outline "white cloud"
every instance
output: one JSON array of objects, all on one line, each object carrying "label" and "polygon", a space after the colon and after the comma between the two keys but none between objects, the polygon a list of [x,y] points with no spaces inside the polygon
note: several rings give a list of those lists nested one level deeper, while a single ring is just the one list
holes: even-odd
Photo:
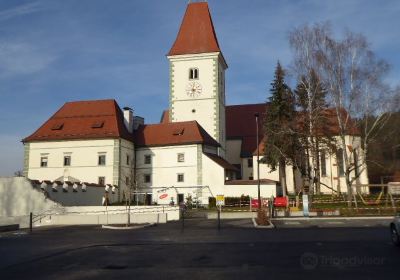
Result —
[{"label": "white cloud", "polygon": [[53,55],[26,43],[6,43],[0,45],[0,78],[10,77],[23,74],[31,74],[45,69],[55,60],[55,56]]},{"label": "white cloud", "polygon": [[17,6],[0,12],[0,21],[3,21],[11,19],[15,17],[21,16],[34,13],[43,10],[44,7],[38,2],[32,2],[34,3],[29,3]]}]

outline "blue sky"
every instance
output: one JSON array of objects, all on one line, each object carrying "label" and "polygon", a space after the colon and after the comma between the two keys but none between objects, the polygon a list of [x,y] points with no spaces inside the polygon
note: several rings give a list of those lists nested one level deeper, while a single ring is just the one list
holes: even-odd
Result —
[{"label": "blue sky", "polygon": [[[147,123],[158,122],[163,109],[168,107],[168,63],[165,56],[174,41],[188,0],[154,0],[150,1],[128,0],[38,0],[34,1],[0,0],[0,176],[12,175],[14,171],[22,169],[23,161],[23,147],[20,140],[33,132],[65,102],[77,100],[115,98],[121,106],[133,107],[136,114],[145,117]],[[365,35],[378,56],[388,61],[392,68],[387,80],[392,85],[399,84],[400,70],[400,0],[279,0],[208,0],[220,45],[229,66],[227,73],[227,104],[264,102],[268,95],[269,84],[273,77],[274,68],[278,59],[286,66],[291,62],[291,56],[287,36],[290,29],[306,23],[330,21],[334,30],[338,34],[347,28]]]}]

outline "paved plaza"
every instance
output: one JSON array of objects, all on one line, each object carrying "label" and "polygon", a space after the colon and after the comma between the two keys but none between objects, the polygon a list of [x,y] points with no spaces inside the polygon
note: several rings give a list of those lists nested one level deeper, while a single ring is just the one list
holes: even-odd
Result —
[{"label": "paved plaza", "polygon": [[349,220],[312,222],[299,220],[279,221],[275,229],[255,229],[250,219],[234,220],[222,220],[221,231],[217,231],[217,220],[195,219],[185,219],[184,230],[180,221],[134,230],[116,230],[102,229],[97,226],[85,226],[36,228],[31,235],[23,231],[3,233],[0,236],[0,272],[3,279],[121,279],[126,276],[130,279],[254,279],[313,279],[397,279],[400,265],[400,249],[391,244],[387,225],[389,220]]}]

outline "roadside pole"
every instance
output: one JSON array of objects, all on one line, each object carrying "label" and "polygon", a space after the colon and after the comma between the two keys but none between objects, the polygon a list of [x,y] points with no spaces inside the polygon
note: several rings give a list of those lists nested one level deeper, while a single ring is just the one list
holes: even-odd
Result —
[{"label": "roadside pole", "polygon": [[30,221],[29,225],[30,233],[32,233],[33,223],[33,214],[34,213],[30,212]]},{"label": "roadside pole", "polygon": [[217,215],[218,219],[218,231],[220,231],[221,227],[220,217],[221,215],[222,207],[225,203],[224,195],[217,195],[216,198]]},{"label": "roadside pole", "polygon": [[217,207],[218,211],[218,231],[220,231],[221,226],[220,221],[221,207],[221,205],[219,205],[218,209]]}]

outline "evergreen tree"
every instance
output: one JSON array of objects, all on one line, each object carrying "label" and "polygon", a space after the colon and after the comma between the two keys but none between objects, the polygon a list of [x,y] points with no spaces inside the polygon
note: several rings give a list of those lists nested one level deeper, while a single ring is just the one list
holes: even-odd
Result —
[{"label": "evergreen tree", "polygon": [[274,79],[271,85],[269,101],[267,108],[266,116],[264,122],[264,130],[265,134],[264,141],[264,155],[262,160],[274,170],[279,166],[279,179],[285,195],[287,193],[286,176],[286,165],[289,164],[296,166],[297,156],[299,147],[295,127],[295,100],[292,92],[288,85],[285,82],[285,73],[279,62],[278,62],[276,67]]}]

